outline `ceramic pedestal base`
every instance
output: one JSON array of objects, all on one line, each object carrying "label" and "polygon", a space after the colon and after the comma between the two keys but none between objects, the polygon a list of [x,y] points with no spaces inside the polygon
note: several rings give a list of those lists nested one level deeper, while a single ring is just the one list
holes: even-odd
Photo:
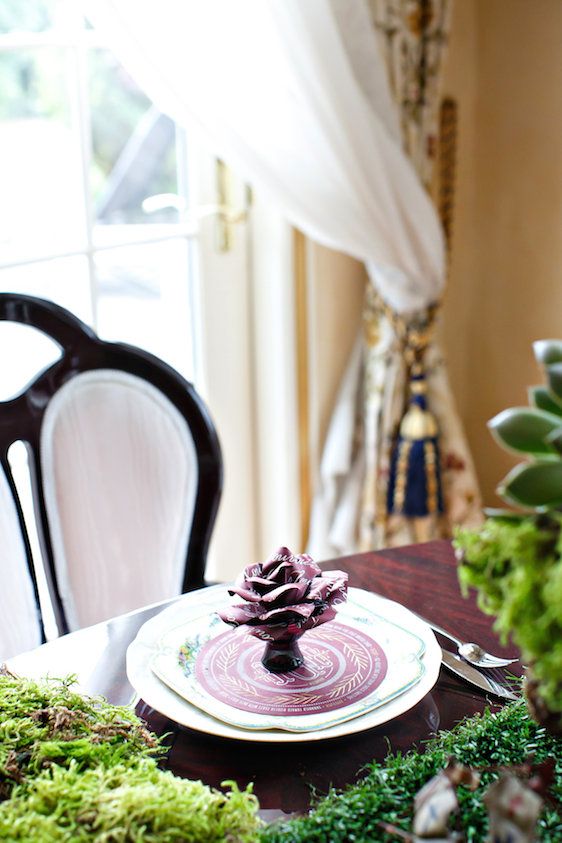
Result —
[{"label": "ceramic pedestal base", "polygon": [[283,673],[295,670],[304,664],[304,658],[298,645],[298,641],[299,635],[294,635],[286,640],[279,640],[266,643],[265,650],[261,662],[268,671],[276,673]]}]

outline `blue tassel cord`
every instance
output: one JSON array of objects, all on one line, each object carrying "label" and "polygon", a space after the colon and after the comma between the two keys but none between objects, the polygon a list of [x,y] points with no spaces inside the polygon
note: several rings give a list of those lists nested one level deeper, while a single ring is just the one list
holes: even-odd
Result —
[{"label": "blue tassel cord", "polygon": [[389,514],[399,514],[409,517],[421,517],[444,512],[441,473],[438,427],[434,416],[427,408],[425,375],[420,365],[416,364],[412,369],[410,381],[410,394],[409,405],[400,425],[399,435],[391,457],[389,481],[387,495],[387,510]]}]

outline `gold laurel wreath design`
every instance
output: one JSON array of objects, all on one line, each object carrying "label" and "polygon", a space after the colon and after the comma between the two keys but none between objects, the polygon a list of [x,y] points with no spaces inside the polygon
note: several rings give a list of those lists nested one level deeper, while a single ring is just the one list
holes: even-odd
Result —
[{"label": "gold laurel wreath design", "polygon": [[360,679],[357,674],[356,674],[344,682],[342,682],[333,688],[327,696],[327,699],[334,700],[346,695],[356,688],[359,683],[360,685]]},{"label": "gold laurel wreath design", "polygon": [[281,705],[286,704],[295,705],[311,705],[324,698],[320,695],[302,694],[295,694],[293,695],[275,695],[274,705]]},{"label": "gold laurel wreath design", "polygon": [[343,647],[344,653],[352,662],[358,670],[363,670],[367,668],[369,663],[369,659],[363,650],[355,650],[347,644],[345,642]]},{"label": "gold laurel wreath design", "polygon": [[353,648],[349,643],[348,637],[343,633],[334,630],[329,638],[339,640],[343,645],[344,654],[349,658],[357,669],[362,670],[368,667],[369,659],[363,648],[359,645],[357,649]]},{"label": "gold laurel wreath design", "polygon": [[357,670],[354,675],[344,680],[334,687],[327,696],[328,699],[334,700],[346,695],[362,684],[364,677],[361,673],[368,665],[369,661],[367,656],[361,650],[357,650],[350,646],[344,636],[340,635],[336,632],[333,636],[342,640],[344,653],[350,660]]},{"label": "gold laurel wreath design", "polygon": [[255,688],[245,681],[229,675],[225,675],[223,678],[223,683],[228,686],[241,692],[259,698],[263,696]]},{"label": "gold laurel wreath design", "polygon": [[237,655],[237,642],[233,642],[228,644],[222,648],[216,659],[216,664],[218,669],[224,671],[231,667],[235,660]]}]

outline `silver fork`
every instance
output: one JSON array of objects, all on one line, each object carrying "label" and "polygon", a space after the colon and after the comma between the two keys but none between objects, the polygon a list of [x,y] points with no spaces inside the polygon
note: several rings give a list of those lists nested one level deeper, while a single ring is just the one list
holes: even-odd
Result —
[{"label": "silver fork", "polygon": [[480,668],[494,668],[505,667],[518,661],[518,659],[508,659],[497,656],[488,652],[476,643],[463,641],[446,630],[420,615],[416,615],[423,621],[429,625],[433,630],[447,638],[457,646],[457,650],[460,656],[473,665]]}]

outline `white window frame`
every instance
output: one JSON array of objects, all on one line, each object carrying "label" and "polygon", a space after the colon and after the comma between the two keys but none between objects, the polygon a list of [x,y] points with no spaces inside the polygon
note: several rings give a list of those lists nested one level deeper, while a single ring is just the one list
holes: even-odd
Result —
[{"label": "white window frame", "polygon": [[[64,49],[71,58],[74,69],[72,76],[74,83],[70,104],[72,131],[78,134],[76,141],[80,151],[84,229],[85,240],[62,250],[46,250],[14,259],[6,258],[0,254],[0,270],[4,270],[59,259],[74,257],[85,257],[87,261],[92,328],[98,331],[98,287],[95,260],[97,254],[130,246],[140,246],[171,241],[184,242],[187,250],[199,233],[198,223],[187,210],[182,215],[183,219],[179,223],[159,224],[146,223],[127,226],[108,226],[112,231],[111,243],[95,243],[94,233],[96,225],[93,209],[90,175],[92,156],[91,118],[88,88],[88,54],[91,49],[109,49],[108,45],[101,40],[97,32],[85,28],[79,6],[70,2],[68,8],[74,19],[71,27],[63,32],[56,29],[35,33],[31,32],[0,34],[0,52],[56,48]],[[188,197],[187,160],[187,143],[185,129],[176,123],[178,190],[179,198],[187,208]],[[161,289],[161,298],[165,297],[170,291]],[[186,277],[186,290],[190,281]],[[127,231],[131,231],[131,236],[126,236]],[[114,236],[123,232],[125,236]],[[192,353],[195,360],[196,348]]]}]

